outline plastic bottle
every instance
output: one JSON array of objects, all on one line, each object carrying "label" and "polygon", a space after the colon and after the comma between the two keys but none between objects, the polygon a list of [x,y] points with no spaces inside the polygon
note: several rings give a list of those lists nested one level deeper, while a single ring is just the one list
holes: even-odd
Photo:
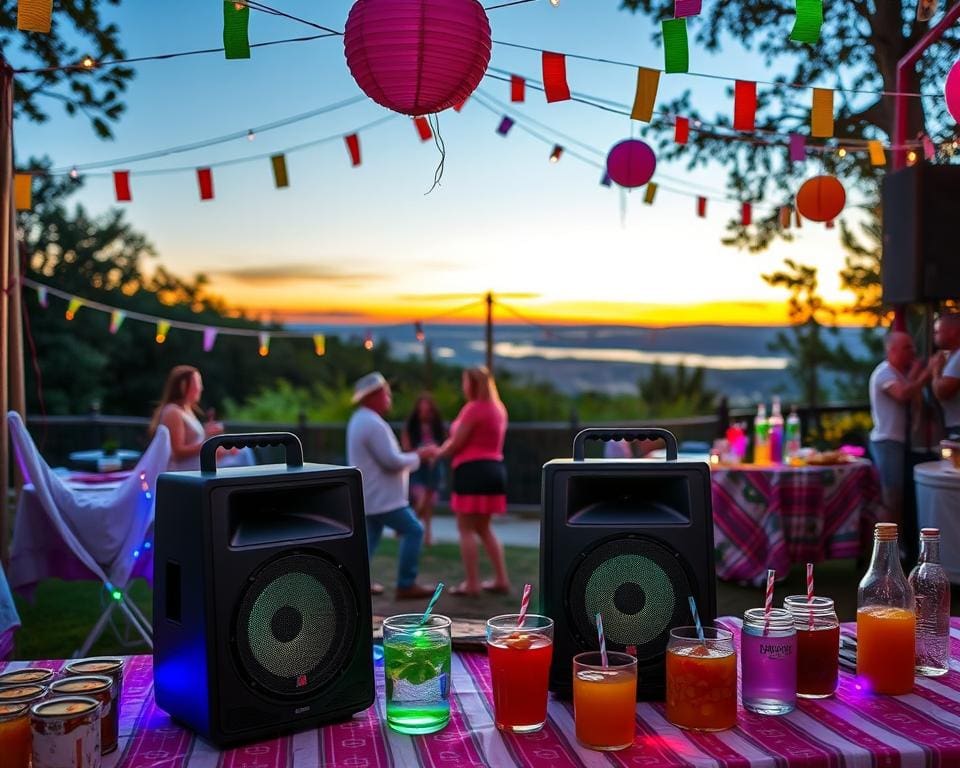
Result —
[{"label": "plastic bottle", "polygon": [[759,465],[766,465],[770,463],[769,424],[767,417],[765,405],[761,403],[758,408],[754,426],[754,464]]},{"label": "plastic bottle", "polygon": [[877,523],[875,527],[873,552],[869,569],[860,583],[858,593],[857,630],[857,673],[870,692],[891,695],[904,695],[913,690],[916,652],[916,619],[914,593],[901,567],[898,543],[898,526],[893,523]]},{"label": "plastic bottle", "polygon": [[771,414],[769,421],[769,439],[770,461],[775,464],[779,464],[783,462],[784,448],[784,420],[782,415],[780,399],[776,396],[773,397]]},{"label": "plastic bottle", "polygon": [[940,531],[935,528],[923,528],[921,532],[919,562],[910,573],[909,583],[915,594],[916,606],[916,674],[935,678],[945,674],[949,671],[950,648],[950,612],[951,602],[949,577],[940,563]]},{"label": "plastic bottle", "polygon": [[802,446],[801,422],[794,405],[786,421],[784,443],[785,461],[790,461],[799,454]]}]

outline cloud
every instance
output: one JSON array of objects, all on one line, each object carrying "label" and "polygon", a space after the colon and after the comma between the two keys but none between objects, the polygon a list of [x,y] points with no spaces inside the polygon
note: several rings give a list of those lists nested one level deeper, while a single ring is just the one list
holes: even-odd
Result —
[{"label": "cloud", "polygon": [[243,283],[263,285],[276,283],[300,281],[321,282],[336,284],[365,283],[384,280],[384,274],[372,271],[352,271],[334,266],[299,263],[280,263],[270,265],[241,267],[211,270],[207,273],[214,278],[228,279]]}]

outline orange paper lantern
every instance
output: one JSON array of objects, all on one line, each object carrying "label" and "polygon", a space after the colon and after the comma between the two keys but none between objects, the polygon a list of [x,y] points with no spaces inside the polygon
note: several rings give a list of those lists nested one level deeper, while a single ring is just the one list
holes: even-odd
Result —
[{"label": "orange paper lantern", "polygon": [[811,178],[802,185],[796,197],[796,207],[798,211],[804,218],[818,222],[825,222],[835,219],[845,209],[846,195],[844,187],[838,179],[832,176],[823,175]]}]

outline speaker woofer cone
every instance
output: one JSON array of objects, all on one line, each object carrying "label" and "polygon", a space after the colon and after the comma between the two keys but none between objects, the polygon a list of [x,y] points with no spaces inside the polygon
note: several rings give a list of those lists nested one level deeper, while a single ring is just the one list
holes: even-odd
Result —
[{"label": "speaker woofer cone", "polygon": [[579,558],[570,574],[566,605],[568,617],[581,645],[590,648],[597,646],[595,618],[598,612],[602,615],[608,647],[617,650],[633,648],[640,663],[662,657],[670,629],[686,621],[687,595],[694,594],[688,576],[672,551],[649,539],[636,536],[619,536],[599,543]]},{"label": "speaker woofer cone", "polygon": [[340,570],[322,557],[302,552],[281,557],[267,564],[252,576],[240,602],[234,628],[240,668],[250,683],[274,695],[299,696],[315,692],[339,674],[348,658],[352,648],[341,639],[354,637],[357,624],[357,603],[349,583]]}]

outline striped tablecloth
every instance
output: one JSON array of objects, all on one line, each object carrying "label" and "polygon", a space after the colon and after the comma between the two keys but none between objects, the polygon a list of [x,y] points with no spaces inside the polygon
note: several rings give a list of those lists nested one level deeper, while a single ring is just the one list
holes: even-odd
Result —
[{"label": "striped tablecloth", "polygon": [[822,561],[826,559],[855,558],[867,550],[873,525],[879,513],[881,501],[879,479],[872,464],[866,461],[858,461],[846,465],[797,467],[780,466],[719,468],[711,470],[717,577],[725,580],[762,585],[770,568],[785,576],[793,564]]},{"label": "striped tablecloth", "polygon": [[[172,723],[153,701],[151,657],[130,657],[125,677],[120,750],[104,760],[105,768],[315,768],[349,768],[471,766],[555,768],[625,766],[652,768],[794,768],[911,768],[960,766],[960,619],[952,619],[952,670],[940,680],[920,679],[911,695],[899,697],[869,697],[858,691],[853,677],[845,672],[836,698],[801,702],[797,711],[783,717],[765,717],[740,711],[738,728],[718,734],[695,734],[676,729],[665,720],[663,704],[640,703],[637,707],[637,735],[634,747],[619,753],[597,753],[580,748],[575,741],[572,705],[551,699],[547,726],[539,733],[521,737],[501,735],[494,726],[486,655],[474,653],[453,655],[452,721],[443,733],[412,738],[388,731],[383,719],[383,671],[377,668],[378,698],[377,705],[347,722],[221,753]],[[726,625],[736,628],[735,620],[722,620]],[[61,667],[61,661],[39,663]],[[23,666],[24,662],[14,662],[5,667]]]}]

